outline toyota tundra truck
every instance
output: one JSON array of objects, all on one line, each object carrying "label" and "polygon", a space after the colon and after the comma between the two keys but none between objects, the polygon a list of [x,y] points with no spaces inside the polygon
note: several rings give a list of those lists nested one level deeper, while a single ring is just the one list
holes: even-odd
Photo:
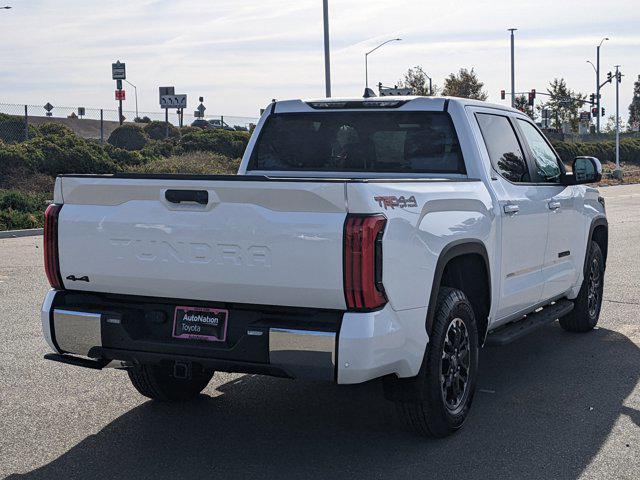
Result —
[{"label": "toyota tundra truck", "polygon": [[250,139],[237,175],[116,174],[112,175],[62,175],[56,180],[54,199],[46,211],[44,241],[46,275],[51,286],[40,311],[44,336],[52,351],[45,358],[82,367],[123,369],[140,394],[161,401],[184,401],[199,395],[217,371],[324,380],[341,384],[356,384],[381,378],[385,396],[396,403],[401,416],[421,435],[441,437],[460,429],[469,412],[478,376],[479,349],[486,345],[503,345],[557,319],[564,330],[584,333],[595,327],[601,308],[608,238],[604,201],[590,185],[601,180],[601,164],[594,157],[578,157],[567,168],[531,118],[514,109],[466,99],[434,97],[375,97],[367,98],[278,101],[268,105]]}]

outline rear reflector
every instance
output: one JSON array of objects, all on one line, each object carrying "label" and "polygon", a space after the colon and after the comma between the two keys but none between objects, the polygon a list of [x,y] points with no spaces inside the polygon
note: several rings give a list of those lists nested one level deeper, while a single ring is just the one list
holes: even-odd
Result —
[{"label": "rear reflector", "polygon": [[382,283],[382,235],[387,219],[381,215],[364,216],[360,215],[348,215],[345,224],[344,247],[344,289],[347,308],[351,310],[369,310],[378,308],[385,304],[387,300]]},{"label": "rear reflector", "polygon": [[60,271],[58,249],[58,215],[63,205],[52,204],[47,207],[45,212],[44,237],[44,257],[45,271],[49,282],[52,288],[57,289],[64,289],[64,287]]}]

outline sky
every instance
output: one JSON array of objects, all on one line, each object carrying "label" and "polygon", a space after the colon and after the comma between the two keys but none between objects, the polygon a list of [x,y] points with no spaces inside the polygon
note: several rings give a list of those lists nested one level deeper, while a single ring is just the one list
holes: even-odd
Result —
[{"label": "sky", "polygon": [[[254,116],[273,99],[324,97],[322,0],[171,0],[0,0],[14,8],[0,11],[0,102],[115,108],[111,63],[118,59],[127,64],[127,79],[137,85],[140,111],[158,111],[158,86],[175,85],[177,93],[189,94],[189,111],[197,106],[197,96],[204,96],[208,114]],[[500,89],[510,90],[509,27],[516,27],[516,91],[544,90],[554,77],[565,77],[569,87],[588,95],[595,90],[595,74],[587,59],[595,63],[596,45],[606,36],[601,52],[602,78],[619,63],[624,76],[620,91],[621,116],[626,119],[634,82],[640,74],[640,8],[638,0],[580,1],[567,0],[507,1],[329,0],[332,96],[361,96],[364,86],[364,53],[389,38],[402,38],[402,42],[392,42],[369,56],[369,84],[394,85],[410,67],[421,65],[440,87],[445,76],[461,67],[474,68],[489,94],[489,100],[500,104]],[[601,92],[607,116],[615,112],[615,85],[607,84]],[[134,110],[132,90],[128,85],[125,110]]]}]

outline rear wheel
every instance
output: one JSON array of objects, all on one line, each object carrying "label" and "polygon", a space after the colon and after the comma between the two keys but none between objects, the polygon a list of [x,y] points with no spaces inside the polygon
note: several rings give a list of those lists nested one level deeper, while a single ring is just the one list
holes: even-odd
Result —
[{"label": "rear wheel", "polygon": [[173,365],[137,365],[128,369],[128,374],[132,384],[140,394],[152,399],[162,401],[183,401],[191,399],[195,397],[207,386],[213,375],[213,372],[202,371],[192,372],[188,378],[176,378],[173,374]]},{"label": "rear wheel", "polygon": [[592,330],[597,324],[602,304],[604,279],[604,258],[598,243],[591,241],[587,257],[586,269],[582,286],[578,295],[574,301],[574,309],[568,314],[560,319],[560,324],[564,330],[572,332],[586,332]]},{"label": "rear wheel", "polygon": [[399,399],[396,403],[400,414],[408,425],[418,433],[425,436],[443,437],[453,433],[462,426],[468,414],[475,391],[478,367],[478,334],[473,309],[463,291],[443,286],[438,295],[437,304],[433,327],[423,365],[424,375],[420,375],[417,381],[424,382],[420,389],[423,393],[422,398],[408,401]]}]

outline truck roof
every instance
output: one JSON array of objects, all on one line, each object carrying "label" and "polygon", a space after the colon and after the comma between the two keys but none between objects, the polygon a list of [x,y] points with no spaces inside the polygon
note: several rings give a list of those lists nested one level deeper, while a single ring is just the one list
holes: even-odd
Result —
[{"label": "truck roof", "polygon": [[454,103],[464,107],[469,105],[485,107],[520,113],[519,111],[507,106],[483,101],[457,97],[437,96],[385,96],[383,97],[371,97],[367,98],[359,97],[342,97],[284,100],[276,102],[279,111],[296,111],[298,107],[302,107],[303,110],[307,110],[309,104],[341,104],[347,102],[383,102],[387,103],[398,102],[406,102],[406,104],[421,104],[418,106],[427,110],[440,110],[445,102]]}]

